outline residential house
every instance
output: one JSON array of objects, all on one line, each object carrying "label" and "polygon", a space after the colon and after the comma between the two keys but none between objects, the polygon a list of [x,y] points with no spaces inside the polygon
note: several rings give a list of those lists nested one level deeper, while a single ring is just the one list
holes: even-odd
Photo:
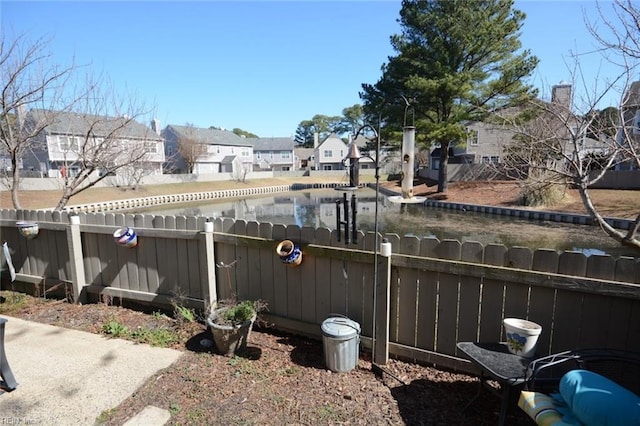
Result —
[{"label": "residential house", "polygon": [[[619,144],[624,145],[630,143],[636,144],[633,152],[637,152],[640,145],[640,80],[632,83],[624,96],[624,100],[621,107],[624,124],[624,128],[620,129],[617,139]],[[625,161],[616,165],[615,170],[638,170],[637,162],[633,161]]]},{"label": "residential house", "polygon": [[338,136],[334,132],[328,136],[320,143],[318,143],[318,134],[315,135],[314,144],[314,158],[316,170],[344,170],[345,168],[343,161],[347,154],[347,144]]},{"label": "residential house", "polygon": [[133,170],[147,174],[162,174],[162,165],[165,159],[163,141],[157,131],[157,123],[154,119],[151,128],[127,117],[112,117],[70,112],[35,109],[28,112],[25,117],[25,123],[36,128],[43,125],[43,130],[39,133],[22,159],[24,170],[38,173],[43,177],[64,177],[67,173],[70,177],[89,164],[99,174],[113,173],[113,165],[131,163],[130,167],[117,168],[114,174],[123,176]]},{"label": "residential house", "polygon": [[[300,162],[300,168],[304,168],[316,170],[342,170],[346,169],[345,162],[346,158],[349,154],[349,145],[353,142],[351,134],[349,140],[346,144],[340,137],[333,133],[328,136],[320,143],[318,143],[318,134],[315,135],[314,144],[314,148],[296,148],[296,153]],[[360,169],[375,169],[375,156],[376,156],[374,144],[371,139],[360,135],[355,139],[355,143],[361,156],[358,163]],[[388,172],[390,167],[399,167],[399,161],[396,155],[385,146],[381,146],[379,151],[380,157],[380,167]]]},{"label": "residential house", "polygon": [[271,137],[269,138],[246,138],[246,141],[252,144],[253,148],[253,168],[257,171],[267,170],[276,171],[288,171],[296,169],[294,150],[294,142],[293,138],[287,137]]},{"label": "residential house", "polygon": [[253,144],[246,139],[224,129],[200,128],[191,126],[169,125],[163,129],[161,134],[165,141],[165,152],[167,160],[165,168],[169,173],[213,174],[220,173],[245,173],[252,170],[253,156]]},{"label": "residential house", "polygon": [[313,148],[295,147],[294,152],[295,170],[315,170],[314,153],[315,152]]},{"label": "residential house", "polygon": [[[488,164],[496,166],[504,161],[504,149],[513,139],[516,133],[514,129],[505,126],[482,122],[467,122],[466,127],[468,135],[465,145],[449,146],[449,164],[460,165],[475,165]],[[570,115],[564,118],[565,126],[558,122],[558,132],[566,131],[564,138],[568,141],[572,140],[569,131],[571,120],[571,99],[572,85],[565,83],[561,83],[552,87],[552,98],[550,103],[558,105],[559,111],[548,119],[557,121],[565,112]],[[428,177],[437,179],[440,166],[440,147],[436,146],[431,152],[430,156]],[[577,155],[583,155],[604,149],[601,144],[596,140],[585,137]],[[456,168],[450,170],[449,177],[455,179],[455,173],[450,172]],[[568,145],[565,149],[574,149]]]},{"label": "residential house", "polygon": [[[371,140],[359,134],[356,139],[349,138],[350,142],[349,143],[355,142],[361,156],[358,163],[360,169],[375,169],[375,147]],[[381,166],[384,163],[388,156],[388,152],[384,146],[379,149]]]}]

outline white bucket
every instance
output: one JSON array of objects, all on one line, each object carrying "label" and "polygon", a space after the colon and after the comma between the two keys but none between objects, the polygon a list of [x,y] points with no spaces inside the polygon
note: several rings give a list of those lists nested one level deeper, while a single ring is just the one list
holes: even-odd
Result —
[{"label": "white bucket", "polygon": [[360,325],[356,322],[345,317],[330,317],[323,322],[321,327],[323,336],[323,345],[326,365],[331,371],[338,372],[346,372],[351,370],[356,367],[359,355],[359,347]]},{"label": "white bucket", "polygon": [[530,358],[535,355],[538,338],[543,328],[538,324],[527,320],[515,318],[505,318],[503,321],[509,351],[514,354],[524,357]]}]

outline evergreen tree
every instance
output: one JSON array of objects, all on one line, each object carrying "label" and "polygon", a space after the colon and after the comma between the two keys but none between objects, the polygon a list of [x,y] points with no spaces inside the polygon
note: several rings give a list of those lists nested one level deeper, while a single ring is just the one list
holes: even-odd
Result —
[{"label": "evergreen tree", "polygon": [[439,192],[447,192],[447,165],[449,158],[449,148],[466,140],[465,120],[480,121],[493,109],[515,105],[536,95],[532,87],[525,84],[524,79],[531,75],[539,60],[527,50],[522,50],[518,35],[525,17],[523,12],[513,9],[514,0],[403,0],[399,20],[403,32],[391,37],[391,43],[396,53],[382,67],[382,76],[375,85],[364,84],[360,95],[364,102],[365,114],[370,117],[381,115],[387,132],[396,130],[405,125],[415,125],[419,142],[425,146],[440,145]]}]

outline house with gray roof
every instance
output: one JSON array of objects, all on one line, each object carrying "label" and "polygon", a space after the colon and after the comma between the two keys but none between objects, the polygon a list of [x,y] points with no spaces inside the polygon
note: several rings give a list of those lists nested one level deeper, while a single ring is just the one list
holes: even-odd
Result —
[{"label": "house with gray roof", "polygon": [[315,152],[313,148],[295,147],[294,152],[295,170],[315,170],[314,155]]},{"label": "house with gray roof", "polygon": [[252,170],[253,156],[253,145],[244,138],[226,130],[209,128],[199,128],[192,126],[168,125],[162,130],[161,134],[165,142],[165,155],[167,160],[165,164],[165,172],[172,173],[213,174],[220,173],[245,173]]},{"label": "house with gray roof", "polygon": [[[23,168],[28,171],[37,172],[43,177],[58,177],[71,176],[81,170],[91,169],[100,174],[113,173],[117,175],[127,173],[127,168],[134,168],[138,171],[143,170],[145,174],[162,174],[162,166],[164,162],[164,150],[163,141],[157,131],[126,116],[120,117],[113,117],[74,112],[33,109],[26,114],[25,123],[34,128],[43,127],[30,145],[30,149],[23,154]],[[129,163],[131,167],[118,168],[118,165]]]},{"label": "house with gray roof", "polygon": [[294,150],[294,139],[290,137],[270,137],[266,138],[246,138],[246,141],[252,144],[253,148],[253,166],[255,171],[263,171],[267,170],[274,171],[289,171],[296,170],[296,166]]}]

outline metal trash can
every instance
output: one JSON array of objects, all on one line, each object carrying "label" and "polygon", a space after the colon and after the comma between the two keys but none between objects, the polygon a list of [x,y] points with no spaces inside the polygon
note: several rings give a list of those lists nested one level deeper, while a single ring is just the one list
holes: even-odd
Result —
[{"label": "metal trash can", "polygon": [[326,366],[332,371],[337,372],[347,372],[356,367],[359,355],[360,325],[356,322],[344,316],[333,316],[328,318],[322,323],[323,347]]}]

